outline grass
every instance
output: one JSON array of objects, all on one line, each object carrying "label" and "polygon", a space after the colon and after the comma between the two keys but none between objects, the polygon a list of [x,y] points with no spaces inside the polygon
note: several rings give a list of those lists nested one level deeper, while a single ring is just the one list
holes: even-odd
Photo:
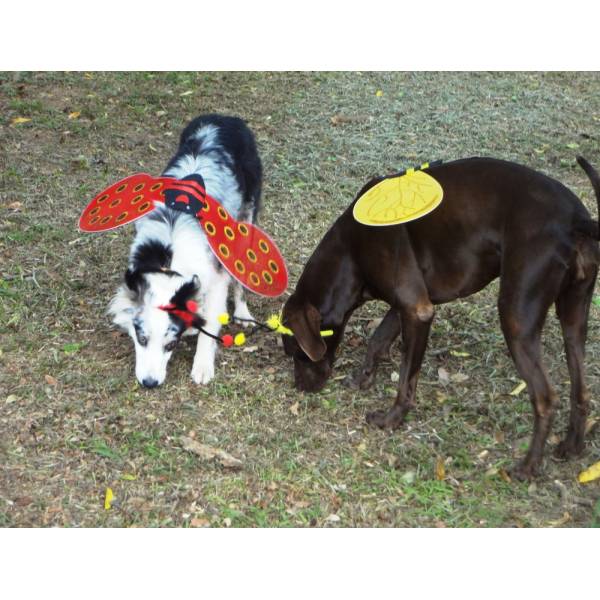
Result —
[{"label": "grass", "polygon": [[[592,428],[583,457],[569,462],[555,462],[550,451],[566,428],[568,378],[558,325],[551,314],[545,333],[546,363],[562,400],[542,477],[530,484],[507,481],[506,468],[526,450],[533,422],[527,395],[509,396],[519,380],[503,343],[496,312],[497,284],[470,298],[439,307],[418,391],[418,406],[405,428],[392,434],[370,429],[364,422],[365,412],[391,403],[400,353],[396,347],[370,392],[349,391],[336,378],[317,396],[298,394],[292,388],[291,366],[273,337],[261,339],[255,352],[228,351],[219,354],[217,376],[209,386],[197,387],[188,378],[195,346],[189,339],[173,358],[165,385],[149,393],[136,386],[130,341],[112,329],[103,312],[124,271],[131,229],[95,236],[78,233],[76,219],[92,195],[115,180],[140,170],[158,174],[174,150],[180,130],[196,114],[212,111],[242,115],[255,132],[265,167],[264,208],[260,223],[281,245],[290,267],[292,288],[318,240],[368,177],[428,160],[490,155],[524,163],[558,178],[576,192],[596,215],[590,184],[573,159],[578,152],[600,167],[600,76],[579,73],[0,73],[0,302],[0,526],[385,526],[600,526],[600,483],[577,484],[577,472],[600,459],[598,433]],[[370,322],[383,314],[384,305],[372,302],[353,317],[334,376],[349,374],[361,362]],[[593,418],[598,418],[600,306],[592,306],[587,360]],[[180,438],[190,436],[244,459],[244,468],[235,472],[184,451]],[[281,302],[250,298],[253,312],[261,318],[278,309]],[[443,385],[437,376],[440,368],[469,378]],[[103,510],[105,488],[115,491],[113,509]],[[436,464],[444,462],[445,478],[437,480]],[[32,120],[12,126],[16,116]]]}]

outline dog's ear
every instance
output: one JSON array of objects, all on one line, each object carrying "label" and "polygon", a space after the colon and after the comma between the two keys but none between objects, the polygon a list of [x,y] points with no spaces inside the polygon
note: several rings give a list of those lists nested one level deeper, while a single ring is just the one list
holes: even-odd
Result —
[{"label": "dog's ear", "polygon": [[288,304],[284,309],[283,314],[285,325],[291,329],[300,347],[310,359],[314,362],[321,360],[326,353],[327,347],[320,333],[321,317],[319,312],[315,306],[308,302],[302,305]]},{"label": "dog's ear", "polygon": [[143,272],[138,269],[134,269],[128,268],[125,273],[124,280],[127,287],[133,293],[135,298],[139,300],[143,294],[147,285],[144,276]]},{"label": "dog's ear", "polygon": [[128,331],[137,309],[136,296],[134,292],[125,286],[121,286],[111,301],[107,310],[107,314],[111,316],[113,323],[126,332]]}]

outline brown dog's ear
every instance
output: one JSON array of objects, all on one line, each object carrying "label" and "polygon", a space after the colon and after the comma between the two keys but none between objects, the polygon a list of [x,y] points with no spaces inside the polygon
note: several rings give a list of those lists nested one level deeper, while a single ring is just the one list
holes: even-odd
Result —
[{"label": "brown dog's ear", "polygon": [[320,329],[321,319],[319,311],[311,303],[307,303],[302,306],[295,307],[288,312],[285,325],[291,329],[298,343],[307,356],[314,362],[321,360],[325,354],[327,347],[323,339],[320,334]]}]

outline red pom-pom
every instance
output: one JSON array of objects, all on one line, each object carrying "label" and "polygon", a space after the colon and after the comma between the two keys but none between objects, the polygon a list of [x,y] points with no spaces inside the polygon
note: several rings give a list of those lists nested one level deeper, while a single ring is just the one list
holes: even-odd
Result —
[{"label": "red pom-pom", "polygon": [[225,347],[230,347],[234,344],[234,339],[232,335],[226,334],[227,335],[223,335],[221,339],[222,343]]},{"label": "red pom-pom", "polygon": [[198,303],[192,300],[190,300],[186,302],[186,306],[187,310],[194,313],[197,311],[198,307]]}]

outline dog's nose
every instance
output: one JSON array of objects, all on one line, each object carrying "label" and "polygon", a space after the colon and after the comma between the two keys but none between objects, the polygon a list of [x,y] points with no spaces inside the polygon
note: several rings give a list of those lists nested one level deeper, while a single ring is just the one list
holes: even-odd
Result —
[{"label": "dog's nose", "polygon": [[155,379],[151,378],[146,378],[142,380],[142,382],[143,386],[147,388],[152,388],[157,387],[159,382]]}]

